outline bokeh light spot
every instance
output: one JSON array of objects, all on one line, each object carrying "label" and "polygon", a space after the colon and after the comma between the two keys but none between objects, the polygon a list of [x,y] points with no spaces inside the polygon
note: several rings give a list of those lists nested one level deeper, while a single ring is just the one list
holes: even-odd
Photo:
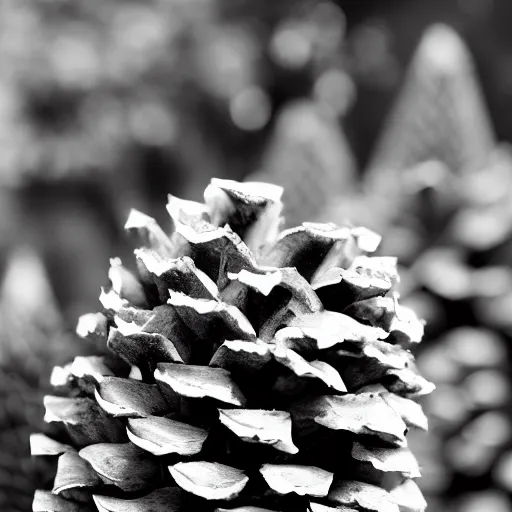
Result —
[{"label": "bokeh light spot", "polygon": [[254,86],[245,89],[235,96],[230,103],[230,113],[233,123],[239,128],[243,130],[250,131],[258,130],[264,127],[270,119],[271,111],[271,107],[270,100],[266,92],[259,87]]}]

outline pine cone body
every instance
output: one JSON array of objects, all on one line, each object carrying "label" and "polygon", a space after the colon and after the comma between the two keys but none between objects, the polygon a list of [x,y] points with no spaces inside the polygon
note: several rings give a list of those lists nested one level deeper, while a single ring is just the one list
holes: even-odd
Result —
[{"label": "pine cone body", "polygon": [[52,436],[35,433],[31,438],[32,454],[55,458],[56,474],[53,489],[35,492],[34,512],[87,510],[112,511],[307,511],[352,510],[382,512],[424,511],[426,505],[414,481],[420,474],[416,460],[407,447],[406,434],[409,428],[427,429],[426,419],[414,398],[430,392],[434,386],[418,375],[409,348],[422,339],[423,325],[412,312],[398,305],[394,291],[398,280],[395,258],[367,256],[377,248],[380,238],[366,229],[309,223],[280,233],[281,188],[272,185],[215,180],[205,191],[205,205],[170,197],[168,208],[173,224],[170,237],[150,218],[133,210],[125,226],[140,242],[136,254],[138,277],[126,269],[117,258],[111,261],[111,287],[101,291],[102,312],[80,318],[78,335],[109,347],[100,357],[80,357],[53,372],[54,395],[45,397],[46,420],[53,428]]}]

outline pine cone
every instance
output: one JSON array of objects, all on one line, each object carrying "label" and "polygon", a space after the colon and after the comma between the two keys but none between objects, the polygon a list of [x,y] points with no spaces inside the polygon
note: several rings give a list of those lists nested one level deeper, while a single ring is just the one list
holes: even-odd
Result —
[{"label": "pine cone", "polygon": [[9,255],[0,285],[0,493],[0,511],[21,512],[29,510],[34,490],[45,481],[45,475],[51,467],[39,460],[36,466],[31,459],[27,439],[30,432],[42,428],[42,397],[50,389],[46,384],[52,366],[76,354],[78,347],[65,332],[52,289],[45,271],[44,265],[36,251],[32,247],[16,247]]},{"label": "pine cone", "polygon": [[50,434],[34,434],[31,439],[32,454],[53,458],[57,468],[52,490],[36,491],[33,511],[137,511],[308,511],[351,510],[383,512],[423,511],[427,505],[413,480],[421,475],[416,460],[407,447],[406,434],[409,428],[427,429],[426,418],[414,398],[430,392],[434,386],[418,375],[409,348],[421,340],[424,325],[412,312],[398,305],[394,290],[398,279],[395,258],[370,256],[381,239],[366,229],[310,223],[279,233],[282,189],[273,185],[214,180],[205,192],[205,205],[170,197],[167,207],[173,221],[170,238],[151,218],[132,210],[125,228],[140,242],[136,254],[138,276],[126,269],[118,259],[112,260],[109,275],[112,285],[99,296],[104,312],[81,317],[77,331],[84,338],[107,345],[109,351],[95,357],[80,357],[52,374],[55,395],[45,397],[46,420],[54,430]]},{"label": "pine cone", "polygon": [[458,174],[470,174],[488,164],[488,158],[496,143],[492,127],[470,53],[464,42],[455,30],[445,24],[433,24],[424,34],[411,63],[403,87],[371,159],[367,173],[368,186],[373,190],[382,191],[382,187],[392,192],[403,171],[428,160],[437,159]]},{"label": "pine cone", "polygon": [[356,164],[344,133],[333,119],[323,113],[319,107],[312,102],[296,101],[287,105],[280,111],[273,134],[262,159],[260,171],[249,178],[270,182],[284,187],[284,211],[288,226],[294,226],[305,220],[315,219],[324,207],[326,201],[330,201],[342,191],[348,195],[355,191]]}]

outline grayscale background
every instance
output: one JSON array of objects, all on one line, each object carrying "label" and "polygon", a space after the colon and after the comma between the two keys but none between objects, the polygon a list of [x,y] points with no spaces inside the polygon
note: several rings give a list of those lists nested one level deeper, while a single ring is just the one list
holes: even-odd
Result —
[{"label": "grayscale background", "polygon": [[73,333],[79,314],[96,310],[100,286],[107,281],[108,257],[128,258],[131,250],[124,238],[123,225],[130,207],[136,207],[166,225],[165,205],[167,193],[197,200],[212,177],[269,181],[284,185],[288,226],[308,220],[361,223],[383,234],[382,252],[401,259],[401,299],[427,321],[427,335],[417,354],[420,371],[438,387],[423,403],[431,422],[428,440],[411,441],[425,475],[420,483],[431,512],[504,512],[512,510],[512,147],[512,1],[501,0],[0,0],[0,511],[30,511],[34,486],[44,480],[44,472],[28,457],[28,433],[39,430],[43,415],[42,399],[52,367],[86,351]]}]

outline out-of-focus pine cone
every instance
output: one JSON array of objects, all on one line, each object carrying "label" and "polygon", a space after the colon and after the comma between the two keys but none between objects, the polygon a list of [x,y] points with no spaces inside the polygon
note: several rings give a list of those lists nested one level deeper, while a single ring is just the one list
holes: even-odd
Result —
[{"label": "out-of-focus pine cone", "polygon": [[510,265],[512,222],[512,161],[510,149],[504,144],[496,144],[468,51],[454,30],[436,25],[427,31],[412,63],[402,94],[390,116],[369,170],[365,191],[346,202],[342,197],[332,202],[320,218],[340,219],[347,215],[384,234],[381,252],[398,255],[402,265],[400,291],[402,303],[413,308],[428,324],[427,334],[417,354],[417,365],[426,378],[434,380],[439,389],[422,403],[431,423],[427,443],[424,436],[409,435],[409,443],[425,470],[420,485],[432,512],[506,511],[510,509],[512,442],[510,356],[507,349],[512,333],[512,273]]},{"label": "out-of-focus pine cone", "polygon": [[325,203],[335,198],[342,191],[348,195],[354,190],[356,179],[356,162],[348,143],[336,119],[322,111],[320,105],[312,101],[298,101],[285,106],[280,113],[271,139],[260,165],[261,170],[249,179],[256,178],[276,184],[284,187],[284,213],[288,225],[293,226],[317,217],[324,207]]},{"label": "out-of-focus pine cone", "polygon": [[[339,196],[329,201],[318,219],[330,218],[338,221],[348,217],[384,234],[384,249],[399,255],[401,262],[411,263],[433,240],[444,241],[448,235],[464,238],[463,243],[484,248],[500,241],[508,232],[510,213],[509,201],[498,203],[494,199],[499,195],[504,196],[509,188],[510,156],[506,147],[498,146],[470,53],[460,36],[449,26],[436,24],[429,27],[423,36],[409,67],[402,90],[386,122],[365,174],[362,194],[339,192]],[[455,233],[440,234],[453,214],[456,218]],[[470,208],[463,207],[468,200]]]},{"label": "out-of-focus pine cone", "polygon": [[469,51],[457,32],[447,25],[437,24],[430,27],[423,36],[409,69],[404,86],[378,144],[369,167],[370,179],[385,181],[383,170],[402,171],[427,160],[437,159],[456,172],[465,172],[478,169],[487,164],[488,158],[495,144],[495,138],[484,100]]},{"label": "out-of-focus pine cone", "polygon": [[52,366],[65,360],[77,352],[77,344],[73,345],[63,331],[62,323],[44,267],[37,254],[27,247],[15,249],[9,257],[0,291],[0,509],[10,512],[29,511],[35,484],[41,485],[46,482],[45,475],[50,468],[41,461],[34,465],[31,459],[27,436],[36,429],[43,428],[42,416],[44,409],[41,403],[44,393],[49,391],[50,387],[47,383]]},{"label": "out-of-focus pine cone", "polygon": [[117,259],[111,260],[110,287],[101,291],[102,312],[81,317],[77,330],[81,336],[109,348],[100,356],[79,358],[52,373],[53,395],[45,397],[45,419],[53,428],[51,435],[35,434],[31,437],[32,454],[52,458],[57,469],[53,487],[35,492],[33,511],[198,511],[327,510],[387,512],[425,511],[426,504],[414,480],[421,475],[418,464],[407,446],[406,433],[410,428],[427,429],[426,417],[414,399],[431,391],[434,386],[419,375],[409,348],[422,340],[423,324],[413,312],[399,305],[394,290],[399,279],[394,258],[369,256],[377,247],[381,237],[363,228],[308,223],[279,233],[282,188],[266,184],[213,180],[205,192],[205,204],[170,197],[167,207],[172,219],[172,233],[168,237],[152,218],[133,210],[125,227],[138,241],[136,274],[131,272]]}]

